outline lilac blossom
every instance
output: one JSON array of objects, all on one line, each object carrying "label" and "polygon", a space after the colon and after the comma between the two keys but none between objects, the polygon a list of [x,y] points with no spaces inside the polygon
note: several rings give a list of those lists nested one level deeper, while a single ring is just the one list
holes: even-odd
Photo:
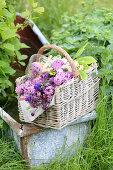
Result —
[{"label": "lilac blossom", "polygon": [[18,95],[20,92],[20,94],[24,93],[24,84],[20,84],[20,85],[16,87],[15,91]]},{"label": "lilac blossom", "polygon": [[42,80],[43,79],[48,79],[49,77],[49,73],[47,72],[41,75]]},{"label": "lilac blossom", "polygon": [[56,71],[62,67],[63,64],[64,66],[64,62],[61,60],[55,60],[52,64],[53,71]]},{"label": "lilac blossom", "polygon": [[49,86],[45,88],[44,92],[46,95],[50,95],[50,96],[54,94],[55,90],[54,87],[50,86]]},{"label": "lilac blossom", "polygon": [[[32,72],[33,76],[23,84],[20,85],[16,87],[15,92],[24,95],[26,101],[30,103],[31,107],[38,108],[36,107],[43,106],[41,107],[45,110],[47,110],[49,106],[55,92],[55,87],[60,85],[70,80],[73,76],[71,71],[67,70],[66,71],[64,65],[65,67],[64,61],[60,60],[62,59],[56,59],[52,64],[53,71],[57,72],[56,73],[56,75],[50,75],[49,72],[46,72],[40,75],[37,73],[40,73],[42,70],[36,62],[32,63],[33,65],[37,70],[37,71],[32,67],[30,68]],[[38,77],[35,76],[38,75]]]},{"label": "lilac blossom", "polygon": [[59,73],[54,77],[54,81],[55,85],[59,86],[60,85],[64,82],[65,76],[65,72],[61,72],[63,73]]},{"label": "lilac blossom", "polygon": [[41,72],[42,70],[42,68],[40,68],[37,62],[33,62],[32,65],[34,66],[30,66],[30,69],[33,75],[35,76]]},{"label": "lilac blossom", "polygon": [[34,94],[35,92],[34,86],[30,80],[27,80],[24,85],[24,93],[27,94]]},{"label": "lilac blossom", "polygon": [[34,87],[36,91],[42,92],[41,84],[42,83],[38,82],[36,83],[35,83]]},{"label": "lilac blossom", "polygon": [[41,77],[36,77],[33,81],[34,85],[35,84],[38,82],[42,83],[41,82]]},{"label": "lilac blossom", "polygon": [[67,71],[66,73],[65,71],[65,75],[64,82],[66,82],[73,78],[73,76],[72,72]]}]

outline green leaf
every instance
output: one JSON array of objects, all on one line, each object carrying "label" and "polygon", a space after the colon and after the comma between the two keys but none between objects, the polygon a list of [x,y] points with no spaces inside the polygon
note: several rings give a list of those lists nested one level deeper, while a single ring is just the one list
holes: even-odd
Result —
[{"label": "green leaf", "polygon": [[12,75],[16,72],[13,68],[9,67],[4,67],[3,69],[5,73],[10,74],[8,75]]},{"label": "green leaf", "polygon": [[34,0],[27,0],[27,1],[29,5],[29,6],[33,6],[34,2]]},{"label": "green leaf", "polygon": [[38,6],[38,2],[36,2],[32,4],[33,8],[36,8]]},{"label": "green leaf", "polygon": [[56,71],[55,73],[53,70],[48,73],[52,76],[56,75]]},{"label": "green leaf", "polygon": [[12,52],[15,50],[14,47],[15,46],[9,43],[2,43],[4,44],[0,45],[1,48],[8,50]]},{"label": "green leaf", "polygon": [[12,85],[11,81],[7,80],[6,83],[8,86],[12,86]]},{"label": "green leaf", "polygon": [[78,61],[79,64],[81,62],[87,64],[91,64],[97,62],[93,57],[89,56],[85,56],[85,57],[75,59]]},{"label": "green leaf", "polygon": [[33,9],[34,12],[39,13],[43,13],[44,12],[44,8],[43,7],[40,7]]},{"label": "green leaf", "polygon": [[87,77],[87,75],[85,71],[83,70],[79,70],[80,76],[82,80],[85,80]]},{"label": "green leaf", "polygon": [[6,5],[6,4],[5,0],[0,0],[0,9],[5,7]]},{"label": "green leaf", "polygon": [[84,51],[86,47],[86,46],[90,44],[88,41],[84,46],[79,49],[73,58],[74,59],[78,58]]},{"label": "green leaf", "polygon": [[0,128],[4,127],[3,126],[3,121],[4,120],[0,119]]},{"label": "green leaf", "polygon": [[22,11],[21,16],[23,18],[25,18],[30,16],[30,11],[27,10],[23,12]]},{"label": "green leaf", "polygon": [[22,54],[18,55],[17,57],[19,61],[27,59],[29,57],[26,55],[20,55]]},{"label": "green leaf", "polygon": [[18,62],[23,66],[25,66],[25,62]]},{"label": "green leaf", "polygon": [[1,67],[5,67],[9,66],[9,63],[5,61],[0,60],[0,65]]},{"label": "green leaf", "polygon": [[20,46],[20,48],[31,48],[29,46],[23,43],[21,43]]},{"label": "green leaf", "polygon": [[83,69],[86,70],[90,68],[86,63],[79,61],[78,60],[79,65],[83,65]]}]

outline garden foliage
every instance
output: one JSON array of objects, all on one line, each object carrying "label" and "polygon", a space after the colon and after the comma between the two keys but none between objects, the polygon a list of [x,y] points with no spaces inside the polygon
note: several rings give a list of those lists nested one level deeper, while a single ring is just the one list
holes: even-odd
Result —
[{"label": "garden foliage", "polygon": [[[17,34],[17,30],[22,28],[23,29],[26,25],[27,27],[28,22],[24,23],[24,25],[20,24],[14,25],[14,21],[16,18],[16,12],[14,8],[16,1],[13,2],[12,0],[0,0],[0,99],[2,102],[4,98],[5,99],[9,96],[14,96],[13,89],[14,91],[14,84],[10,81],[10,77],[15,75],[15,71],[16,72],[13,68],[11,68],[12,63],[14,65],[18,60],[18,65],[24,65],[26,64],[22,61],[28,57],[25,55],[20,55],[22,54],[18,51],[22,48],[27,48],[29,47],[19,41],[19,35]],[[35,13],[40,14],[44,11],[43,7],[37,7],[38,4],[33,2],[35,1],[33,0],[28,0],[28,3],[31,8],[28,12],[28,9],[21,13],[23,18],[28,17],[30,20],[32,17],[32,15],[35,11]],[[7,89],[9,89],[9,86],[12,92],[8,92]]]},{"label": "garden foliage", "polygon": [[27,46],[19,41],[19,35],[16,33],[17,31],[20,27],[20,25],[15,26],[14,23],[14,21],[16,17],[16,13],[14,8],[10,1],[1,0],[0,3],[0,97],[3,97],[1,98],[2,99],[7,96],[6,92],[5,90],[10,87],[13,91],[13,85],[9,79],[9,78],[15,74],[15,70],[9,65],[16,63],[15,56],[17,56],[18,62],[19,64],[23,65],[25,64],[22,60],[26,59],[28,57],[20,54],[19,50],[22,48],[26,48]]},{"label": "garden foliage", "polygon": [[99,72],[98,76],[103,79],[105,76],[107,81],[105,91],[104,90],[105,95],[107,95],[113,94],[113,86],[112,88],[113,82],[113,32],[113,10],[109,9],[100,9],[94,8],[90,11],[86,10],[78,13],[75,15],[70,17],[68,16],[64,16],[64,17],[61,22],[62,22],[62,26],[60,29],[54,30],[52,32],[52,36],[51,38],[52,42],[62,47],[63,48],[69,53],[72,58],[76,58],[76,54],[77,50],[81,47],[87,42],[89,42],[89,44],[81,55],[77,56],[78,60],[82,60],[80,58],[84,56],[93,56],[97,61],[98,59]]}]

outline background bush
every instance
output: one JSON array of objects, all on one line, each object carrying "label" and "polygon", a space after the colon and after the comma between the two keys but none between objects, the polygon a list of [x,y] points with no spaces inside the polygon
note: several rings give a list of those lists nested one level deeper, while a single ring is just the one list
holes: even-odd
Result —
[{"label": "background bush", "polygon": [[106,87],[104,91],[105,95],[110,96],[108,95],[113,95],[113,10],[107,9],[103,9],[93,8],[93,9],[89,11],[88,9],[84,11],[80,12],[73,16],[69,17],[70,16],[66,16],[61,20],[62,24],[62,27],[58,29],[53,30],[52,33],[51,41],[65,49],[70,55],[73,59],[73,57],[79,48],[83,46],[87,41],[91,44],[86,47],[86,49],[80,57],[85,56],[92,56],[97,59],[99,68],[99,77],[102,78],[106,77]]},{"label": "background bush", "polygon": [[[28,57],[20,54],[19,50],[22,48],[26,48],[27,46],[19,41],[19,35],[16,33],[17,31],[20,27],[20,25],[15,26],[14,23],[15,17],[16,19],[16,14],[12,1],[6,0],[8,1],[2,0],[0,2],[0,41],[0,101],[3,102],[4,100],[8,100],[9,97],[10,99],[14,96],[14,92],[13,94],[14,89],[14,85],[10,80],[10,76],[14,76],[15,72],[15,71],[12,67],[11,69],[11,64],[15,64],[17,61],[15,60],[15,56],[17,56],[18,62],[18,64],[24,65],[25,64],[22,60],[26,59]],[[9,88],[10,86],[10,90]]]}]

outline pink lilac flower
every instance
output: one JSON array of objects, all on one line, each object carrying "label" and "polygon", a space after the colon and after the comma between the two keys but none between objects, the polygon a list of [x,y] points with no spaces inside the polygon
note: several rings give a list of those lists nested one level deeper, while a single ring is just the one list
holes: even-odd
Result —
[{"label": "pink lilac flower", "polygon": [[54,77],[54,81],[55,85],[59,86],[60,85],[64,82],[65,76],[65,72],[61,72],[63,73],[59,73]]},{"label": "pink lilac flower", "polygon": [[30,69],[33,75],[35,76],[41,72],[42,70],[43,69],[39,67],[37,62],[33,62],[32,65],[34,65],[30,67]]},{"label": "pink lilac flower", "polygon": [[24,85],[24,92],[26,95],[31,94],[35,94],[36,90],[35,92],[34,86],[30,80],[27,80]]},{"label": "pink lilac flower", "polygon": [[47,96],[48,95],[52,96],[53,95],[55,91],[54,87],[50,86],[49,86],[45,88],[44,92]]},{"label": "pink lilac flower", "polygon": [[38,77],[34,79],[33,82],[35,84],[38,82],[42,83],[41,82],[41,77]]},{"label": "pink lilac flower", "polygon": [[22,85],[17,86],[15,90],[15,91],[18,95],[20,92],[20,94],[24,93],[24,84],[20,84]]},{"label": "pink lilac flower", "polygon": [[66,82],[73,78],[73,76],[72,72],[67,71],[66,73],[65,71],[65,75],[64,82]]},{"label": "pink lilac flower", "polygon": [[68,80],[72,79],[73,75],[72,76],[72,72],[66,71],[68,72],[62,72],[57,74],[54,78],[54,83],[58,86],[65,82],[70,81]]},{"label": "pink lilac flower", "polygon": [[35,90],[33,85],[29,87],[27,87],[24,89],[24,93],[29,94],[35,94],[36,91]]},{"label": "pink lilac flower", "polygon": [[36,94],[37,97],[41,97],[41,93],[38,91]]},{"label": "pink lilac flower", "polygon": [[56,71],[62,67],[63,64],[64,66],[64,62],[61,60],[55,60],[52,64],[53,71]]}]

